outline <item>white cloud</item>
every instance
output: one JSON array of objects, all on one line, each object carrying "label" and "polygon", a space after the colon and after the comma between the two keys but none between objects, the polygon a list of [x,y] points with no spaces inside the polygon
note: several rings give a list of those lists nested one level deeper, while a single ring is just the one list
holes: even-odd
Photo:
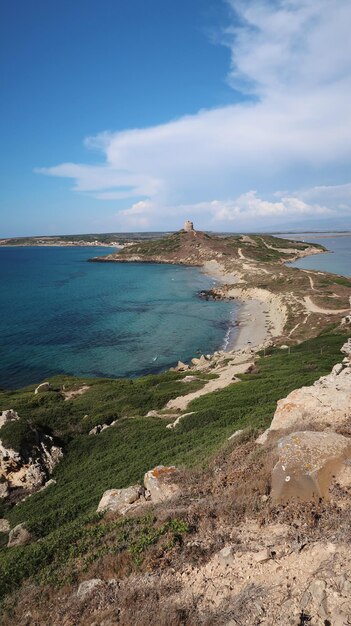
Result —
[{"label": "white cloud", "polygon": [[[129,224],[130,219],[143,220],[145,227],[156,227],[162,218],[164,225],[181,215],[185,205],[197,212],[201,206],[205,217],[219,224],[233,221],[233,216],[250,219],[258,217],[263,221],[273,216],[319,215],[329,209],[351,212],[349,184],[324,186],[324,177],[328,170],[328,180],[339,180],[340,169],[351,163],[351,40],[349,33],[351,6],[349,0],[274,0],[227,0],[233,11],[233,22],[223,34],[223,42],[231,51],[231,65],[228,77],[230,84],[251,94],[251,98],[238,104],[207,111],[149,128],[128,130],[116,133],[105,132],[85,140],[86,146],[102,153],[106,162],[97,166],[69,163],[37,170],[45,174],[73,179],[75,191],[89,193],[101,200],[126,201],[119,214],[121,224]],[[310,181],[309,191],[293,193],[300,175],[304,178],[303,187]],[[267,199],[279,188],[291,189],[275,201]],[[143,215],[134,211],[139,201],[149,203],[143,206]],[[125,208],[128,200],[133,203],[131,209]],[[217,201],[220,210],[211,209]],[[251,191],[258,188],[259,195]]]}]

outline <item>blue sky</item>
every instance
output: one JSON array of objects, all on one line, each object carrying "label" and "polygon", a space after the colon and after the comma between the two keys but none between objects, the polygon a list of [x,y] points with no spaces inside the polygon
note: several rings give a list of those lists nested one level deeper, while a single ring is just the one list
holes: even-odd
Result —
[{"label": "blue sky", "polygon": [[1,68],[0,122],[1,126],[1,236],[134,230],[158,230],[178,228],[186,217],[192,218],[199,227],[217,230],[245,230],[313,226],[351,227],[351,112],[351,53],[348,32],[351,14],[348,0],[313,0],[186,0],[117,0],[37,0],[30,2],[3,0],[0,30]]}]

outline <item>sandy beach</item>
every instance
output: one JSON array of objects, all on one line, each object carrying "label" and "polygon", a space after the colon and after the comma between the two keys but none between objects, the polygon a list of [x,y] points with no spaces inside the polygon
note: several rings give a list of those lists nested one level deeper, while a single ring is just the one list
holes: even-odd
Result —
[{"label": "sandy beach", "polygon": [[218,283],[218,294],[233,299],[241,304],[239,313],[236,319],[237,325],[234,332],[229,330],[227,345],[224,346],[225,351],[230,352],[240,350],[244,348],[259,348],[269,344],[272,338],[282,334],[287,318],[287,308],[280,297],[267,290],[255,288],[247,288],[239,286],[240,282],[240,277],[233,273],[228,273],[218,261],[213,260],[205,263],[202,270]]}]

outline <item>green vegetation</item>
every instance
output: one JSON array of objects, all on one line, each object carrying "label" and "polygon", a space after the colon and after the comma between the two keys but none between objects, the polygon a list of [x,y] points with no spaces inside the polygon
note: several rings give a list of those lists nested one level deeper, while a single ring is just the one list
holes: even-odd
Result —
[{"label": "green vegetation", "polygon": [[340,285],[348,287],[351,287],[351,280],[350,280],[345,277],[337,277],[333,279],[333,282]]},{"label": "green vegetation", "polygon": [[[64,376],[58,376],[51,379],[52,391],[41,394],[34,395],[35,386],[30,386],[20,391],[0,392],[0,407],[15,409],[22,418],[21,422],[12,422],[2,428],[1,437],[4,443],[17,449],[26,443],[28,436],[28,425],[38,428],[51,435],[58,437],[64,444],[69,442],[74,435],[88,433],[96,424],[108,423],[121,418],[140,416],[146,415],[150,410],[161,409],[170,399],[202,387],[207,376],[199,375],[200,380],[185,384],[181,380],[187,375],[169,371],[159,375],[152,375],[134,379],[111,380],[107,379],[80,379]],[[84,385],[89,385],[88,391],[70,400],[65,400],[61,390],[66,392],[78,389]]]},{"label": "green vegetation", "polygon": [[[143,521],[118,522],[116,528],[97,525],[94,512],[103,493],[106,489],[123,487],[142,481],[143,473],[158,464],[192,466],[204,464],[223,444],[234,431],[242,427],[265,428],[270,423],[278,400],[297,387],[310,384],[322,375],[326,374],[340,357],[340,349],[346,335],[329,333],[292,347],[290,352],[276,348],[259,360],[257,373],[243,375],[241,383],[231,385],[223,390],[200,397],[190,404],[188,410],[196,412],[182,420],[175,430],[166,429],[166,419],[142,417],[148,410],[159,408],[171,397],[191,389],[179,380],[180,375],[170,372],[133,381],[88,381],[92,386],[87,393],[65,402],[56,390],[34,397],[33,388],[0,394],[1,408],[14,408],[27,420],[42,425],[61,437],[64,444],[64,457],[56,468],[54,476],[57,483],[5,512],[12,525],[25,521],[36,539],[41,540],[24,547],[0,550],[0,590],[2,594],[13,590],[24,578],[46,572],[47,580],[52,580],[53,570],[60,570],[60,559],[67,563],[71,554],[95,555],[98,548],[100,533],[117,533],[107,543],[112,551],[120,550],[122,530],[135,523],[132,535],[128,535],[126,541],[136,563],[146,547],[164,535],[187,532],[181,520],[174,521],[161,530],[143,526]],[[96,420],[107,416],[120,418],[116,425],[96,436],[87,436],[87,430]],[[63,384],[77,386],[85,381],[58,377],[52,380],[55,390]],[[51,561],[54,569],[45,569]],[[94,418],[85,418],[86,413]]]},{"label": "green vegetation", "polygon": [[166,237],[159,239],[144,241],[140,241],[132,246],[121,250],[119,254],[121,257],[125,255],[128,256],[132,254],[151,256],[161,255],[176,251],[180,248],[182,235],[182,232],[178,232]]}]

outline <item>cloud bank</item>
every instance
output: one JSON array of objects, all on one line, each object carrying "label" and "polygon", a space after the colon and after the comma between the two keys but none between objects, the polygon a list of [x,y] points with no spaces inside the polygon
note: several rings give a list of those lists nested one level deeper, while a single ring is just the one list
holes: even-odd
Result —
[{"label": "cloud bank", "polygon": [[321,216],[351,216],[351,185],[344,175],[351,163],[351,39],[349,35],[351,3],[347,0],[229,0],[231,22],[220,38],[231,54],[227,80],[236,92],[242,92],[242,100],[229,106],[208,110],[154,127],[104,133],[85,139],[86,149],[99,151],[104,161],[96,166],[68,163],[36,170],[44,174],[74,180],[74,191],[91,194],[99,200],[116,201],[116,225],[122,228],[176,228],[185,216],[196,217],[198,226],[217,229],[256,228],[274,223]]}]

